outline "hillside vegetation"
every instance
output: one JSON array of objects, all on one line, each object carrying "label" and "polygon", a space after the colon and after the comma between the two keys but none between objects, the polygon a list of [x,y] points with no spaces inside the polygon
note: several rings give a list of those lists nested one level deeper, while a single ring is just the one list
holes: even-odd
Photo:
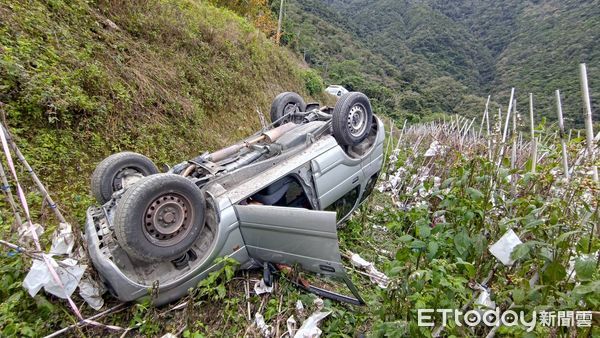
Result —
[{"label": "hillside vegetation", "polygon": [[276,46],[249,22],[230,11],[203,2],[182,0],[162,1],[99,1],[90,3],[85,1],[34,1],[25,3],[1,0],[0,5],[0,100],[4,103],[8,121],[25,153],[53,191],[66,194],[58,199],[66,204],[76,201],[71,210],[82,213],[88,203],[88,177],[97,162],[112,152],[130,150],[146,154],[159,163],[171,163],[227,144],[254,131],[260,126],[257,109],[267,113],[272,99],[279,92],[292,90],[307,96],[305,80],[308,71],[301,68],[292,54]]},{"label": "hillside vegetation", "polygon": [[[478,117],[483,109],[482,99],[492,94],[492,99],[506,108],[510,87],[517,87],[518,101],[525,104],[529,92],[534,92],[537,112],[551,120],[556,120],[553,92],[559,88],[563,94],[563,104],[568,127],[582,127],[581,106],[578,78],[578,63],[587,62],[592,93],[600,93],[600,82],[593,79],[600,77],[600,51],[595,47],[600,37],[600,7],[598,1],[591,0],[545,1],[474,1],[354,0],[302,1],[292,0],[287,10],[286,35],[289,45],[313,65],[321,70],[327,80],[365,91],[382,86],[389,90],[375,90],[386,95],[382,100],[385,111],[398,115],[427,117],[433,112],[459,113]],[[348,68],[356,68],[360,75],[354,76]],[[597,99],[593,103],[596,112],[600,104]]]}]

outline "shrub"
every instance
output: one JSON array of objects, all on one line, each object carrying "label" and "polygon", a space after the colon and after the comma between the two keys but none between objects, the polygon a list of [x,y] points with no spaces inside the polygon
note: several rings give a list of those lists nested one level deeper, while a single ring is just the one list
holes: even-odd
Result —
[{"label": "shrub", "polygon": [[320,93],[324,90],[324,86],[323,81],[316,71],[310,69],[303,72],[302,77],[303,77],[306,89],[310,95],[316,95]]}]

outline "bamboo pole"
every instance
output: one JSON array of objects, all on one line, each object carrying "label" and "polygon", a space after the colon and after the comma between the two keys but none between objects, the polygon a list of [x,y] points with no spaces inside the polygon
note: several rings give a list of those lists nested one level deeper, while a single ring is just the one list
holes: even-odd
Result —
[{"label": "bamboo pole", "polygon": [[492,161],[492,148],[490,134],[491,134],[490,127],[490,116],[489,111],[486,111],[486,138],[487,142],[488,158],[489,161]]},{"label": "bamboo pole", "polygon": [[502,162],[504,155],[505,146],[510,119],[511,112],[513,103],[515,88],[514,90],[514,86],[511,90],[511,92],[508,109],[507,112],[507,116],[502,136],[500,152],[497,165],[499,169]]},{"label": "bamboo pole", "polygon": [[584,113],[585,115],[586,138],[587,152],[588,159],[592,165],[592,172],[593,178],[595,182],[599,182],[598,170],[595,164],[593,148],[594,148],[594,138],[592,120],[592,116],[590,96],[589,91],[587,77],[587,71],[585,63],[580,63],[580,79],[582,91],[582,97],[585,109]]},{"label": "bamboo pole", "polygon": [[567,141],[569,144],[572,138],[572,129],[569,129],[567,140]]},{"label": "bamboo pole", "polygon": [[[516,98],[513,102],[512,126],[512,133],[511,138],[512,142],[511,155],[511,169],[512,169],[516,168],[517,150],[517,136],[516,131],[517,123],[516,118],[517,120],[517,116],[516,103],[517,105]],[[513,177],[514,179],[514,174]]]},{"label": "bamboo pole", "polygon": [[498,110],[498,130],[501,131],[502,129],[502,116],[501,107],[499,107]]},{"label": "bamboo pole", "polygon": [[564,125],[563,114],[561,104],[560,91],[556,89],[557,111],[559,127],[559,136],[561,141],[562,153],[562,163],[564,175],[566,180],[569,181],[569,170],[567,154],[566,143],[565,138]]},{"label": "bamboo pole", "polygon": [[65,219],[54,201],[49,194],[47,190],[26,160],[8,131],[1,122],[0,124],[0,132],[3,132],[10,146],[15,154],[19,160],[24,166],[30,175],[37,186],[43,197],[48,202],[50,207],[53,211],[60,223],[67,223]]},{"label": "bamboo pole", "polygon": [[494,148],[491,156],[492,156],[490,160],[493,161],[495,160],[493,156],[495,156],[497,153],[499,149],[500,145],[502,128],[502,114],[501,107],[498,107],[498,113],[497,118],[494,124],[493,138],[494,144],[493,143]]},{"label": "bamboo pole", "polygon": [[537,140],[535,134],[534,112],[533,109],[533,94],[529,92],[529,104],[530,120],[531,142],[531,171],[532,173],[536,173],[537,160]]},{"label": "bamboo pole", "polygon": [[397,144],[395,149],[399,149],[400,145],[400,144],[405,133],[406,123],[407,123],[407,119],[404,120],[406,121],[404,121],[400,136],[399,136]]},{"label": "bamboo pole", "polygon": [[517,166],[517,148],[518,144],[517,127],[517,102],[515,97],[513,102],[512,121],[511,144],[512,142],[511,149],[511,158],[510,167],[513,172],[511,175],[511,193],[514,197],[516,195],[517,183],[518,175],[513,171]]},{"label": "bamboo pole", "polygon": [[51,338],[60,336],[71,329],[78,327],[83,327],[88,325],[93,324],[93,320],[98,319],[108,314],[113,314],[129,307],[129,303],[119,303],[119,304],[111,308],[90,317],[84,320],[82,320],[76,323],[66,327],[51,334],[44,337],[45,338]]},{"label": "bamboo pole", "polygon": [[486,120],[486,135],[489,136],[490,132],[490,126],[491,122],[490,122],[489,105],[489,98],[491,98],[491,94],[489,97],[488,95],[488,104],[486,104],[485,118]]},{"label": "bamboo pole", "polygon": [[388,156],[392,149],[393,145],[393,133],[394,125],[393,120],[390,119],[390,129],[388,145],[386,148],[387,152],[388,152]]},{"label": "bamboo pole", "polygon": [[460,150],[462,151],[464,141],[468,134],[475,120],[475,118],[473,118],[470,122],[467,120],[465,124],[466,127],[463,132],[460,136]]},{"label": "bamboo pole", "polygon": [[279,44],[280,44],[281,32],[282,27],[283,11],[284,0],[281,0],[280,3],[279,15],[278,20],[278,24],[276,36],[276,43]]},{"label": "bamboo pole", "polygon": [[[489,94],[486,102],[484,111],[482,119],[480,126],[479,132],[479,136],[481,136],[483,130],[483,126],[485,121],[488,114],[488,108],[491,96]],[[489,120],[488,123],[489,125]]]},{"label": "bamboo pole", "polygon": [[20,227],[22,224],[22,219],[15,201],[12,194],[2,162],[0,160],[0,174],[2,182],[2,189],[4,192],[15,217],[16,224]]}]

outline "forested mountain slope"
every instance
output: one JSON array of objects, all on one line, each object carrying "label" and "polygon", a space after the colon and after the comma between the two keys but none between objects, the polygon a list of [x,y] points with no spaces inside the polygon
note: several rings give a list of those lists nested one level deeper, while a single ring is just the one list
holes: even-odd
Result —
[{"label": "forested mountain slope", "polygon": [[[437,112],[474,114],[483,108],[472,109],[480,100],[468,95],[473,94],[482,97],[492,94],[494,100],[506,106],[509,87],[517,86],[519,102],[525,103],[529,91],[534,93],[538,110],[550,119],[555,119],[553,95],[555,89],[562,89],[565,114],[571,126],[581,126],[581,102],[578,79],[578,63],[587,62],[592,94],[600,92],[600,59],[597,42],[600,38],[600,0],[505,1],[377,0],[350,0],[302,1],[292,0],[287,10],[289,46],[305,55],[308,62],[322,69],[326,78],[333,82],[349,82],[331,70],[350,61],[360,64],[362,69],[376,68],[368,74],[368,80],[392,89],[390,103],[386,108],[397,114],[417,113],[422,116]],[[400,89],[388,86],[390,73],[402,85]],[[597,98],[593,107],[599,107]]]}]

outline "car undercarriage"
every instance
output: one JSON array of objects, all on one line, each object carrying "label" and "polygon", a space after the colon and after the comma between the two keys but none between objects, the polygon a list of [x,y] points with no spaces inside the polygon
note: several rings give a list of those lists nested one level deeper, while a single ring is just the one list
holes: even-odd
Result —
[{"label": "car undercarriage", "polygon": [[148,289],[157,288],[155,303],[162,304],[178,299],[220,265],[214,262],[220,257],[231,257],[240,263],[240,268],[263,267],[266,275],[277,273],[278,267],[296,267],[346,282],[355,297],[343,296],[299,283],[303,288],[326,297],[358,304],[362,302],[345,274],[338,247],[337,229],[370,194],[382,165],[384,131],[380,120],[372,114],[368,98],[361,93],[349,93],[341,97],[334,108],[308,105],[295,93],[282,93],[274,100],[271,111],[272,125],[233,145],[177,164],[164,173],[159,173],[152,161],[142,155],[129,152],[112,155],[99,164],[92,178],[92,190],[100,205],[91,206],[87,212],[86,237],[91,258],[109,289],[118,298],[125,301],[137,300],[149,296]]}]

